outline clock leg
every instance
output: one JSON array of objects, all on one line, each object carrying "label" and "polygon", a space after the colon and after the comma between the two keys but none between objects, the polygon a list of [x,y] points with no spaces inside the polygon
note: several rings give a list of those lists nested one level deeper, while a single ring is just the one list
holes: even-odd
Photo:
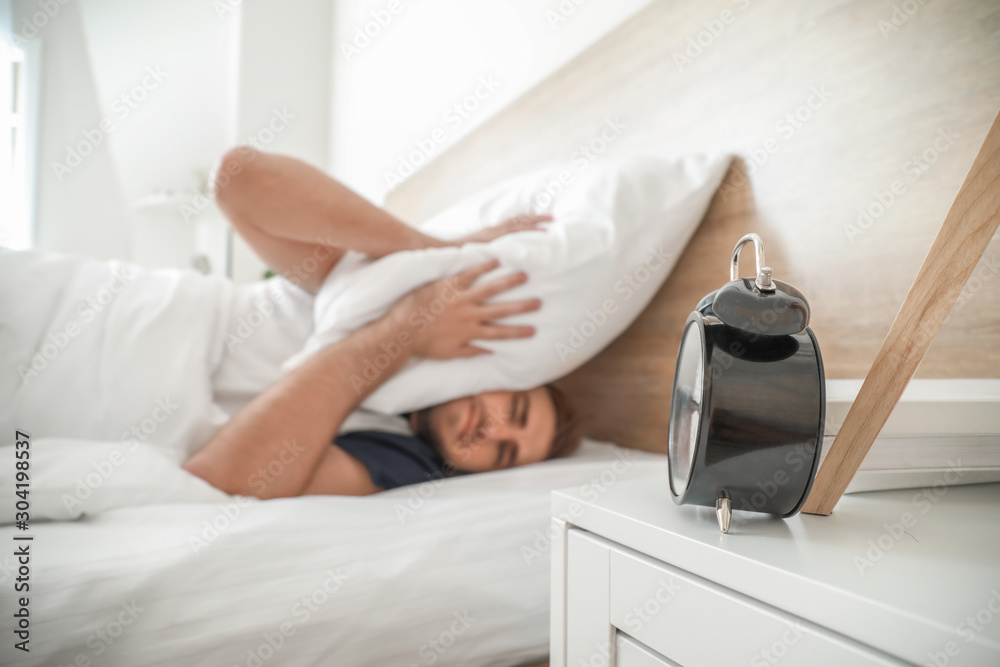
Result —
[{"label": "clock leg", "polygon": [[731,519],[731,500],[726,491],[721,490],[717,499],[716,508],[717,516],[720,528],[723,533],[728,533]]}]

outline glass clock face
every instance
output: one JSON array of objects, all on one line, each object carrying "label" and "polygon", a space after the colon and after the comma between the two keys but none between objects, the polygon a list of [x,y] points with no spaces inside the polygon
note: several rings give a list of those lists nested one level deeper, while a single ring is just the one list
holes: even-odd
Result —
[{"label": "glass clock face", "polygon": [[668,452],[671,487],[675,495],[681,495],[687,487],[700,431],[704,390],[704,347],[700,328],[697,322],[689,322],[682,339],[675,378],[669,426]]}]

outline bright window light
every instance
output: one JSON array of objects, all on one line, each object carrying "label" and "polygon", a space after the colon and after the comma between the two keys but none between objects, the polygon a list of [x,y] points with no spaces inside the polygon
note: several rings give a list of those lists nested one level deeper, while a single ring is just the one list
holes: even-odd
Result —
[{"label": "bright window light", "polygon": [[24,249],[32,246],[31,224],[28,203],[27,139],[25,117],[26,98],[25,65],[24,52],[13,44],[9,34],[0,33],[0,245],[16,249]]}]

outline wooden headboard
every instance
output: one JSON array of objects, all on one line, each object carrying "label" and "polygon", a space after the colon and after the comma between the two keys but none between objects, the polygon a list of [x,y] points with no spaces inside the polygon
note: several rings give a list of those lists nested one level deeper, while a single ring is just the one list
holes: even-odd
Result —
[{"label": "wooden headboard", "polygon": [[[606,153],[729,151],[739,156],[670,277],[639,319],[605,351],[559,382],[584,412],[588,436],[649,450],[664,451],[673,372],[682,324],[701,296],[726,283],[732,245],[750,230],[762,235],[775,276],[798,287],[809,299],[828,378],[864,377],[1000,105],[1000,4],[990,0],[916,2],[717,0],[713,2],[655,2],[402,184],[389,198],[388,207],[402,218],[416,223],[490,183],[549,164],[565,162],[583,144],[598,136],[606,120],[617,118],[628,126]],[[995,238],[918,371],[921,377],[1000,377],[1000,238]]]}]

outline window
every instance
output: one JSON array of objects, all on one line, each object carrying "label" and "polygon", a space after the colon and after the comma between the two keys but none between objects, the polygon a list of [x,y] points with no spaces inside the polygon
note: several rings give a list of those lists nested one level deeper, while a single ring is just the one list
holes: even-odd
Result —
[{"label": "window", "polygon": [[0,35],[0,245],[18,249],[31,248],[32,242],[31,218],[29,208],[29,184],[27,162],[27,135],[25,110],[27,96],[25,52],[14,44],[9,34],[3,31]]}]

